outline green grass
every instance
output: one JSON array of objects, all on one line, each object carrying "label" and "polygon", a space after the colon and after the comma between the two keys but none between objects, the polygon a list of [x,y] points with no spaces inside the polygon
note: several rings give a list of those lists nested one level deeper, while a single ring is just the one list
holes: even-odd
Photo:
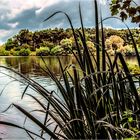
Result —
[{"label": "green grass", "polygon": [[[38,99],[32,95],[28,94],[30,96],[39,104],[41,109],[45,114],[43,122],[35,118],[32,114],[28,112],[22,107],[16,104],[12,105],[24,114],[31,120],[40,127],[42,131],[38,137],[44,139],[44,133],[47,133],[51,138],[56,139],[111,139],[136,138],[140,138],[140,121],[139,117],[140,107],[140,100],[138,91],[135,82],[139,82],[140,73],[138,74],[131,74],[129,69],[121,53],[117,53],[114,57],[114,61],[111,61],[110,57],[105,49],[104,33],[103,28],[103,24],[101,21],[102,36],[100,40],[99,32],[99,25],[98,8],[97,1],[95,0],[96,26],[96,42],[94,42],[97,50],[96,57],[91,54],[87,46],[86,41],[84,30],[80,5],[79,6],[79,11],[82,31],[75,31],[72,24],[70,17],[65,13],[61,11],[56,12],[43,21],[46,21],[57,14],[60,13],[64,14],[67,18],[71,26],[77,49],[77,55],[72,50],[72,52],[78,62],[80,69],[73,65],[63,68],[59,59],[58,59],[61,69],[62,74],[61,77],[63,80],[63,85],[60,81],[47,66],[45,68],[41,68],[43,72],[50,76],[56,85],[59,90],[60,98],[56,97],[56,93],[53,91],[48,91],[38,83],[11,69],[3,66],[0,66],[4,68],[12,71],[23,78],[27,84],[27,86],[24,91],[22,97],[27,96],[26,92],[28,88],[31,88],[38,92],[47,102],[43,103]],[[31,138],[35,135],[38,135],[32,132],[14,124],[0,121],[1,124],[9,125],[20,128],[24,129]],[[79,35],[81,39],[83,47],[83,52],[81,52],[77,39],[77,35]],[[137,56],[139,63],[139,55],[132,36],[134,46]],[[70,74],[69,72],[70,67],[74,73]],[[100,48],[102,50],[102,54],[98,53]],[[54,129],[48,129],[52,124]],[[121,63],[122,68],[118,67]],[[49,122],[53,120],[53,124]],[[43,63],[46,63],[42,58]],[[128,27],[130,34],[131,32]]]}]

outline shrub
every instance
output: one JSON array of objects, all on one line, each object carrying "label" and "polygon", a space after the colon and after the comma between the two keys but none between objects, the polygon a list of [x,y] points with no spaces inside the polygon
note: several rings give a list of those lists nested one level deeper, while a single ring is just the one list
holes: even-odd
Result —
[{"label": "shrub", "polygon": [[120,47],[124,45],[124,40],[120,37],[116,35],[113,35],[111,36],[107,39],[106,39],[105,43],[107,47],[107,48],[111,49],[111,48],[115,50],[119,49]]},{"label": "shrub", "polygon": [[5,44],[5,48],[6,50],[10,50],[15,47],[15,45],[12,39],[10,37],[10,40],[9,38]]},{"label": "shrub", "polygon": [[132,55],[134,52],[134,48],[133,50],[132,45],[126,45],[125,48],[125,52],[124,50],[125,54],[126,55]]},{"label": "shrub", "polygon": [[13,50],[16,51],[20,51],[21,47],[19,45],[18,47],[14,47]]},{"label": "shrub", "polygon": [[40,44],[40,47],[44,47],[42,48],[49,47],[47,48],[51,49],[55,46],[54,45],[52,42],[46,41],[42,41],[44,42]]},{"label": "shrub", "polygon": [[39,56],[47,56],[49,54],[50,50],[48,47],[41,47],[38,49],[36,49],[36,55]]},{"label": "shrub", "polygon": [[35,46],[31,45],[30,46],[30,51],[35,51],[36,50]]},{"label": "shrub", "polygon": [[19,55],[22,56],[29,56],[30,52],[30,50],[28,49],[22,49],[19,51]]},{"label": "shrub", "polygon": [[89,49],[90,50],[94,52],[96,51],[96,49],[93,42],[89,41],[86,42]]},{"label": "shrub", "polygon": [[22,49],[27,49],[31,47],[29,45],[25,43],[26,44],[23,44],[19,47]]},{"label": "shrub", "polygon": [[138,65],[136,64],[130,63],[126,64],[128,65],[128,67],[131,72],[131,73],[136,74],[140,74],[140,69]]},{"label": "shrub", "polygon": [[15,49],[11,49],[10,51],[10,55],[15,56],[19,56],[19,51],[17,50],[16,52]]},{"label": "shrub", "polygon": [[36,56],[36,52],[34,51],[30,53],[30,56]]},{"label": "shrub", "polygon": [[52,55],[56,55],[64,53],[63,52],[63,48],[59,45],[58,45],[54,47],[50,50],[50,54]]},{"label": "shrub", "polygon": [[8,56],[10,54],[9,51],[5,50],[5,47],[4,46],[0,46],[0,56]]},{"label": "shrub", "polygon": [[64,51],[68,52],[69,54],[70,50],[71,48],[72,50],[72,46],[73,42],[72,44],[72,39],[71,39],[65,38],[67,39],[62,39],[60,42],[61,47],[65,50]]}]

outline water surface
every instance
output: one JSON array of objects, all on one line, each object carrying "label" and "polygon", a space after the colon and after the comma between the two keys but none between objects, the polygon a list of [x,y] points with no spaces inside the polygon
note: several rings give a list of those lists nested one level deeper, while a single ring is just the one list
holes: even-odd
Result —
[{"label": "water surface", "polygon": [[[49,68],[54,74],[59,76],[61,71],[57,57],[43,57],[45,64],[41,58],[33,56],[34,57],[0,57],[0,65],[10,67],[15,70],[36,81],[48,90],[50,91],[54,90],[58,90],[57,89],[54,83],[51,79],[46,73],[42,71],[40,67],[45,68],[46,64]],[[9,105],[13,103],[18,104],[22,106],[29,111],[36,109],[40,109],[40,106],[30,97],[26,95],[25,95],[23,99],[21,101],[21,96],[24,90],[27,85],[28,84],[24,83],[22,78],[11,71],[3,68],[0,68],[0,90],[1,94],[0,99],[0,112],[4,111]],[[0,125],[0,138],[9,139],[9,140],[14,139],[14,140],[25,139],[29,139],[29,136],[22,130],[17,129],[12,127],[8,127],[3,125]],[[5,112],[0,114],[0,121],[9,121],[17,124],[23,126],[25,116],[13,107],[9,109]],[[64,57],[59,57],[62,63],[63,67],[64,67],[73,63],[77,65],[76,61],[73,57],[69,56],[62,56]],[[38,133],[39,129],[38,127],[34,125],[31,121],[27,120],[26,124],[25,125],[29,130],[33,130],[34,132]],[[43,100],[42,97],[33,90],[29,88],[26,92],[31,94],[38,98],[38,99]],[[40,113],[36,113],[35,117],[39,117],[42,121],[44,115],[39,112]],[[131,61],[136,64],[136,58],[127,58],[127,61]],[[47,134],[46,136],[46,140],[48,138]]]}]

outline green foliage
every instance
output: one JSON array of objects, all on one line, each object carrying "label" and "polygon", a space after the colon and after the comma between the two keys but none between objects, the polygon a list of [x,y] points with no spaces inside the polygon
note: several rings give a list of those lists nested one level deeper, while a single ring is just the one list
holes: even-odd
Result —
[{"label": "green foliage", "polygon": [[23,44],[19,47],[22,49],[29,49],[31,47],[27,44]]},{"label": "green foliage", "polygon": [[[22,30],[16,35],[14,36],[5,43],[6,49],[10,51],[12,49],[14,49],[16,51],[20,51],[21,48],[28,48],[32,51],[36,51],[37,48],[44,47],[48,47],[50,50],[56,46],[59,45],[63,48],[63,52],[64,54],[68,54],[72,52],[70,51],[73,50],[77,51],[76,43],[74,38],[72,34],[72,29],[66,29],[66,30],[59,28],[61,29],[55,28],[57,29],[50,29],[32,32],[26,29]],[[124,45],[132,45],[132,42],[131,37],[127,30],[124,30],[104,29],[105,36],[105,40],[110,38],[112,36],[117,36],[123,39],[124,41]],[[95,29],[89,28],[84,28],[85,36],[86,41],[89,42],[88,45],[89,46],[92,46],[93,43],[94,41],[95,43],[96,39]],[[131,29],[134,39],[136,42],[136,44],[139,44],[140,40],[140,30],[138,29]],[[79,44],[81,50],[82,49],[83,51],[83,45],[82,43],[79,35],[76,35],[78,44]],[[82,29],[80,28],[78,29],[74,29],[77,30],[82,31]],[[101,30],[99,30],[99,34],[101,34]],[[93,50],[93,53],[95,50],[96,46]],[[91,48],[92,51],[92,47]]]},{"label": "green foliage", "polygon": [[136,23],[140,23],[140,6],[132,0],[120,0],[122,1],[118,0],[112,0],[110,6],[111,4],[110,8],[112,13],[112,15],[117,15],[118,13],[123,21],[127,19],[129,17],[131,17],[131,22]]},{"label": "green foliage", "polygon": [[140,74],[140,69],[138,65],[137,64],[129,63],[127,64],[129,69],[131,73],[136,74]]},{"label": "green foliage", "polygon": [[47,56],[49,54],[50,50],[48,47],[41,47],[38,49],[36,49],[36,55],[39,56]]},{"label": "green foliage", "polygon": [[70,50],[72,50],[72,44],[73,46],[72,41],[71,39],[65,38],[67,39],[62,39],[60,43],[61,47],[63,48],[66,53],[70,53]]},{"label": "green foliage", "polygon": [[8,56],[9,54],[9,53],[6,49],[5,51],[5,46],[0,46],[0,56]]},{"label": "green foliage", "polygon": [[9,50],[15,47],[12,39],[10,37],[10,40],[9,38],[5,44],[5,49],[8,50]]},{"label": "green foliage", "polygon": [[20,50],[19,53],[20,56],[29,56],[30,52],[30,50],[28,49],[24,49],[24,48]]},{"label": "green foliage", "polygon": [[50,55],[59,55],[63,53],[63,48],[59,45],[58,45],[54,47],[50,50]]},{"label": "green foliage", "polygon": [[9,51],[15,50],[13,51],[20,51],[21,47],[22,46],[17,46],[19,47],[15,47]]},{"label": "green foliage", "polygon": [[11,49],[10,51],[10,55],[15,56],[19,56],[19,51],[21,50],[17,50]]}]

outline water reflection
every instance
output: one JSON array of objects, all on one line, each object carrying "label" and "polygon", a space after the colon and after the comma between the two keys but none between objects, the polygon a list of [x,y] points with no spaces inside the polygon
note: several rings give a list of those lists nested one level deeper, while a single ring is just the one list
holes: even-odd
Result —
[{"label": "water reflection", "polygon": [[[42,70],[41,71],[40,66],[44,68],[46,64],[51,71],[55,74],[57,75],[60,74],[60,69],[58,59],[57,57],[43,57],[43,58],[45,62],[45,65],[44,63],[40,57],[36,57],[35,56],[31,57],[8,57],[0,58],[0,65],[4,65],[10,67],[11,67],[18,70],[20,72],[27,75],[33,74],[31,75],[43,75]],[[65,66],[70,64],[72,63],[76,63],[75,59],[73,57],[69,56],[66,57],[62,56],[63,57],[59,57],[61,61],[63,66],[65,67]]]},{"label": "water reflection", "polygon": [[[45,62],[45,65],[40,57],[33,56],[31,57],[0,57],[0,65],[2,65],[6,66],[11,67],[19,71],[19,72],[29,76],[30,75],[45,75],[41,69],[40,66],[44,68],[46,63],[47,66],[54,74],[59,75],[61,71],[60,68],[59,64],[58,59],[57,57],[43,57],[43,58]],[[61,62],[63,67],[64,67],[73,63],[73,64],[77,64],[75,58],[71,56],[61,56],[59,58]],[[127,57],[126,60],[133,63],[137,63],[136,58],[137,57]]]}]

